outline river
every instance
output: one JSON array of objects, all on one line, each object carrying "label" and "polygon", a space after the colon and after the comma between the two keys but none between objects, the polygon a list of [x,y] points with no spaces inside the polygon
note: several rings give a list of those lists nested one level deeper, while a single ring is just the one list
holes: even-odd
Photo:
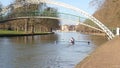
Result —
[{"label": "river", "polygon": [[[85,35],[80,33],[74,32],[61,32],[59,33],[58,33],[47,35],[28,36],[20,37],[1,37],[0,40],[0,68],[74,68],[76,64],[80,62],[81,61],[93,51],[102,44],[108,40],[105,37],[101,36],[97,36]],[[74,45],[70,44],[69,41],[71,37],[74,37],[75,41],[76,41]],[[88,45],[88,40],[91,43],[89,44]]]}]

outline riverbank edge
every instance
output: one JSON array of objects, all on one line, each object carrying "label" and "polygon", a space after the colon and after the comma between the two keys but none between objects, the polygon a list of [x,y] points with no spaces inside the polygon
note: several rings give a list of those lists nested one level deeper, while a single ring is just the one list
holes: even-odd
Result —
[{"label": "riverbank edge", "polygon": [[43,33],[32,33],[20,34],[0,34],[0,37],[10,37],[23,36],[28,36],[41,35],[45,35],[54,34],[54,32],[47,32]]},{"label": "riverbank edge", "polygon": [[82,34],[93,35],[102,36],[106,36],[106,34],[104,33],[93,33],[83,32],[79,32]]},{"label": "riverbank edge", "polygon": [[[114,51],[112,45],[116,45],[117,46],[117,49],[119,47],[119,49],[118,50],[120,51],[120,46],[119,46],[120,44],[119,44],[120,36],[115,37],[115,38],[101,45],[100,47],[97,48],[92,53],[82,60],[84,60],[78,63],[75,67],[75,68],[108,68],[113,65],[109,65],[109,64],[113,64],[114,62],[110,62],[105,60],[106,58],[104,58],[102,57],[102,54],[99,54],[99,52],[103,52],[104,54],[103,55],[106,53],[106,54],[108,54],[109,56],[107,56],[105,55],[104,57],[112,57],[110,56],[111,55],[106,52],[106,50],[108,51],[112,51],[113,50]],[[106,67],[106,62],[109,62],[108,65],[109,65],[109,67]],[[116,56],[114,56],[114,57],[116,61],[119,61],[120,62],[120,60],[116,59]],[[114,54],[117,55],[119,52],[115,52]],[[106,50],[103,51],[103,49],[106,47]],[[111,60],[111,59],[107,58],[107,60],[108,60],[108,59]],[[97,61],[97,59],[99,59],[99,61]],[[96,60],[93,62],[93,60]],[[114,67],[111,67],[111,68],[114,68]],[[111,47],[112,49],[110,49]],[[101,62],[104,62],[104,63]],[[114,42],[112,43],[112,42]],[[116,43],[114,44],[114,43]],[[114,49],[116,49],[114,48]],[[100,57],[98,58],[98,57]],[[96,66],[98,66],[96,67]],[[109,46],[109,47],[108,46]],[[108,47],[108,48],[107,48]],[[113,54],[113,53],[112,53]],[[99,56],[98,55],[99,55]],[[113,57],[113,56],[112,56]],[[97,58],[97,59],[96,58]],[[92,62],[91,62],[92,61]],[[101,64],[100,63],[101,63]],[[105,64],[104,64],[105,63]],[[100,67],[99,67],[100,66]],[[101,66],[102,66],[102,67]],[[120,67],[120,66],[119,67]]]}]

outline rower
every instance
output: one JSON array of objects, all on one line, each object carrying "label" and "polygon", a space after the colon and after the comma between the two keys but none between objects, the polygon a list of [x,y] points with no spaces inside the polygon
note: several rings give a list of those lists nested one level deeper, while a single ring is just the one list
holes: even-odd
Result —
[{"label": "rower", "polygon": [[72,37],[71,36],[70,43],[75,44],[75,39]]}]

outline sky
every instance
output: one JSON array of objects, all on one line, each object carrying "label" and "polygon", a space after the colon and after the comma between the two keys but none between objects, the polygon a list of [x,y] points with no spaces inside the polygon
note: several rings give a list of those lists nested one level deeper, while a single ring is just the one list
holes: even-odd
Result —
[{"label": "sky", "polygon": [[[93,14],[95,12],[95,9],[89,6],[89,3],[91,0],[54,0],[54,1],[62,2],[73,6],[79,8],[90,14]],[[79,14],[71,10],[68,9],[65,9],[66,8],[60,7],[60,6],[54,6],[55,8],[58,8],[59,12],[65,12],[65,13],[67,12],[67,13],[71,13],[76,15],[77,14],[78,15]],[[13,0],[0,0],[1,3],[5,6],[11,3]],[[52,5],[53,6],[53,5]]]},{"label": "sky", "polygon": [[93,13],[95,10],[91,7],[89,6],[89,2],[92,0],[56,0],[54,1],[59,1],[64,3],[69,4],[73,6],[81,9],[89,13],[89,14],[93,14]]},{"label": "sky", "polygon": [[5,6],[11,3],[13,1],[11,0],[0,0],[1,3]]}]

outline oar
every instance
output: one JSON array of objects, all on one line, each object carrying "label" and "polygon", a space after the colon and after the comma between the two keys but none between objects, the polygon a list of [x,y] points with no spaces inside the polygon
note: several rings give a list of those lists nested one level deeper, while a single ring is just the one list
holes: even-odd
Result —
[{"label": "oar", "polygon": [[[74,41],[77,42],[84,42],[90,44],[90,41]],[[68,41],[55,41],[55,43],[60,42],[70,42]]]}]

